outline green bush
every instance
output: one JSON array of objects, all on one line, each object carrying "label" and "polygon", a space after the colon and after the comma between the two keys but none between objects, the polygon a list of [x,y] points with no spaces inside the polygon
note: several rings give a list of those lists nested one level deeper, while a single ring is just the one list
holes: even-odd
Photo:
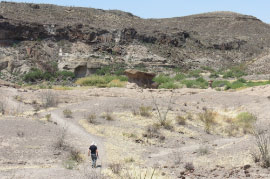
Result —
[{"label": "green bush", "polygon": [[175,75],[174,80],[179,81],[184,80],[186,77],[186,75],[182,73],[179,73]]},{"label": "green bush", "polygon": [[182,81],[182,84],[186,85],[187,88],[197,88],[206,89],[208,86],[208,82],[202,78],[199,78],[195,80],[186,80]]},{"label": "green bush", "polygon": [[166,75],[160,74],[162,75],[159,75],[153,79],[153,81],[159,84],[170,82],[174,81],[173,80],[173,79]]},{"label": "green bush", "polygon": [[57,72],[57,76],[59,76],[64,80],[66,80],[68,78],[73,78],[71,79],[75,78],[75,74],[74,73],[70,71],[64,71],[66,70]]},{"label": "green bush", "polygon": [[212,72],[214,73],[211,73],[209,77],[212,78],[218,78],[219,76],[220,75],[216,72]]},{"label": "green bush", "polygon": [[247,74],[243,71],[244,70],[239,67],[235,67],[233,68],[232,69],[228,71],[223,74],[223,78],[239,78],[246,75]]},{"label": "green bush", "polygon": [[75,76],[73,72],[67,71],[57,71],[56,73],[52,73],[47,71],[44,72],[39,69],[33,68],[28,73],[23,76],[23,80],[27,82],[35,82],[39,80],[43,80],[50,81],[54,80],[54,79],[59,77],[65,80],[69,77],[71,78],[75,78]]},{"label": "green bush", "polygon": [[164,83],[161,84],[161,86],[160,84],[158,88],[163,89],[161,88],[166,89],[176,89],[180,87],[172,81]]},{"label": "green bush", "polygon": [[217,81],[213,81],[212,86],[214,88],[218,88],[226,86],[227,86],[231,83],[228,81],[223,80],[219,80]]},{"label": "green bush", "polygon": [[24,75],[23,80],[27,82],[35,82],[37,80],[42,80],[43,78],[43,72],[41,70],[37,69],[31,69],[31,71]]},{"label": "green bush", "polygon": [[236,89],[241,88],[246,86],[245,83],[243,83],[239,81],[234,81],[234,82],[227,85],[225,89],[227,90],[230,89]]},{"label": "green bush", "polygon": [[112,70],[113,69],[109,66],[104,66],[106,67],[103,67],[95,72],[97,73],[95,74],[100,75],[107,75],[111,74]]},{"label": "green bush", "polygon": [[245,79],[241,78],[237,80],[238,82],[245,83],[247,82]]},{"label": "green bush", "polygon": [[198,69],[196,70],[190,71],[189,73],[189,77],[199,78],[201,75],[200,74],[202,71]]},{"label": "green bush", "polygon": [[[124,82],[122,81],[127,81],[127,77],[121,76],[107,75],[103,76],[93,75],[94,76],[84,77],[86,78],[81,78],[76,81],[76,84],[84,86],[89,86],[106,87],[117,87],[117,84],[116,86],[111,83],[113,81],[119,83],[119,81]],[[122,82],[120,86],[123,86]]]}]

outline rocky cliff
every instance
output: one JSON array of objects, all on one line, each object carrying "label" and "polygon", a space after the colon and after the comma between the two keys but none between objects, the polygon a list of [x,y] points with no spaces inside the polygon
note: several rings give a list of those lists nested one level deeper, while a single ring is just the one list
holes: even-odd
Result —
[{"label": "rocky cliff", "polygon": [[230,12],[216,12],[182,17],[163,19],[143,19],[128,13],[113,10],[109,11],[89,8],[63,7],[54,5],[0,2],[0,71],[19,74],[27,72],[33,66],[45,70],[50,70],[56,61],[59,68],[74,71],[78,77],[90,74],[104,66],[113,65],[128,66],[133,68],[140,67],[158,71],[169,68],[179,68],[188,69],[203,66],[210,66],[217,69],[241,64],[247,67],[247,71],[252,72],[269,73],[269,68],[262,68],[264,64],[269,62],[270,34],[270,26],[254,17]]}]

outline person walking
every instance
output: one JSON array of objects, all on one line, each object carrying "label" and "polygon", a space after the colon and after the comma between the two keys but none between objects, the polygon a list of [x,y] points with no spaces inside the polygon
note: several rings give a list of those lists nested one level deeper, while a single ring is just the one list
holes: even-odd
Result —
[{"label": "person walking", "polygon": [[96,168],[96,163],[98,156],[97,144],[94,142],[92,142],[89,148],[88,155],[89,157],[91,153],[92,164],[92,168]]}]

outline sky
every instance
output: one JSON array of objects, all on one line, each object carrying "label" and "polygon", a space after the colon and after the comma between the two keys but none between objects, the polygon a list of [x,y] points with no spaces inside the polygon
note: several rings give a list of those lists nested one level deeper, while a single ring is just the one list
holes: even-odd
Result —
[{"label": "sky", "polygon": [[206,12],[221,11],[230,11],[237,12],[242,14],[251,15],[256,17],[267,23],[270,23],[270,0],[7,0],[5,1],[21,2],[38,3],[55,4],[59,5],[70,6],[89,7],[102,9],[106,10],[111,9],[116,9],[128,12],[143,18],[164,18],[185,16],[189,15],[202,13]]}]

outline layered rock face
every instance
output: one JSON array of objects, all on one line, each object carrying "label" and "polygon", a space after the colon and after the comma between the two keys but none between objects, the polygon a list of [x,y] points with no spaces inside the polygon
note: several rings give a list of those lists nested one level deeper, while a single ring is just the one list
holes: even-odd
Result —
[{"label": "layered rock face", "polygon": [[0,7],[0,70],[19,74],[27,72],[31,67],[37,67],[43,70],[49,70],[55,62],[60,69],[73,71],[79,77],[91,74],[102,67],[119,64],[128,68],[144,68],[158,72],[170,68],[180,68],[191,69],[203,66],[210,66],[217,69],[245,63],[249,72],[253,72],[258,69],[261,73],[269,73],[269,68],[261,68],[261,63],[256,63],[256,59],[263,55],[267,56],[270,45],[270,26],[253,17],[229,12],[216,12],[177,18],[163,19],[142,19],[129,13],[118,11],[107,11],[89,8],[62,7],[60,6],[1,2]]}]

